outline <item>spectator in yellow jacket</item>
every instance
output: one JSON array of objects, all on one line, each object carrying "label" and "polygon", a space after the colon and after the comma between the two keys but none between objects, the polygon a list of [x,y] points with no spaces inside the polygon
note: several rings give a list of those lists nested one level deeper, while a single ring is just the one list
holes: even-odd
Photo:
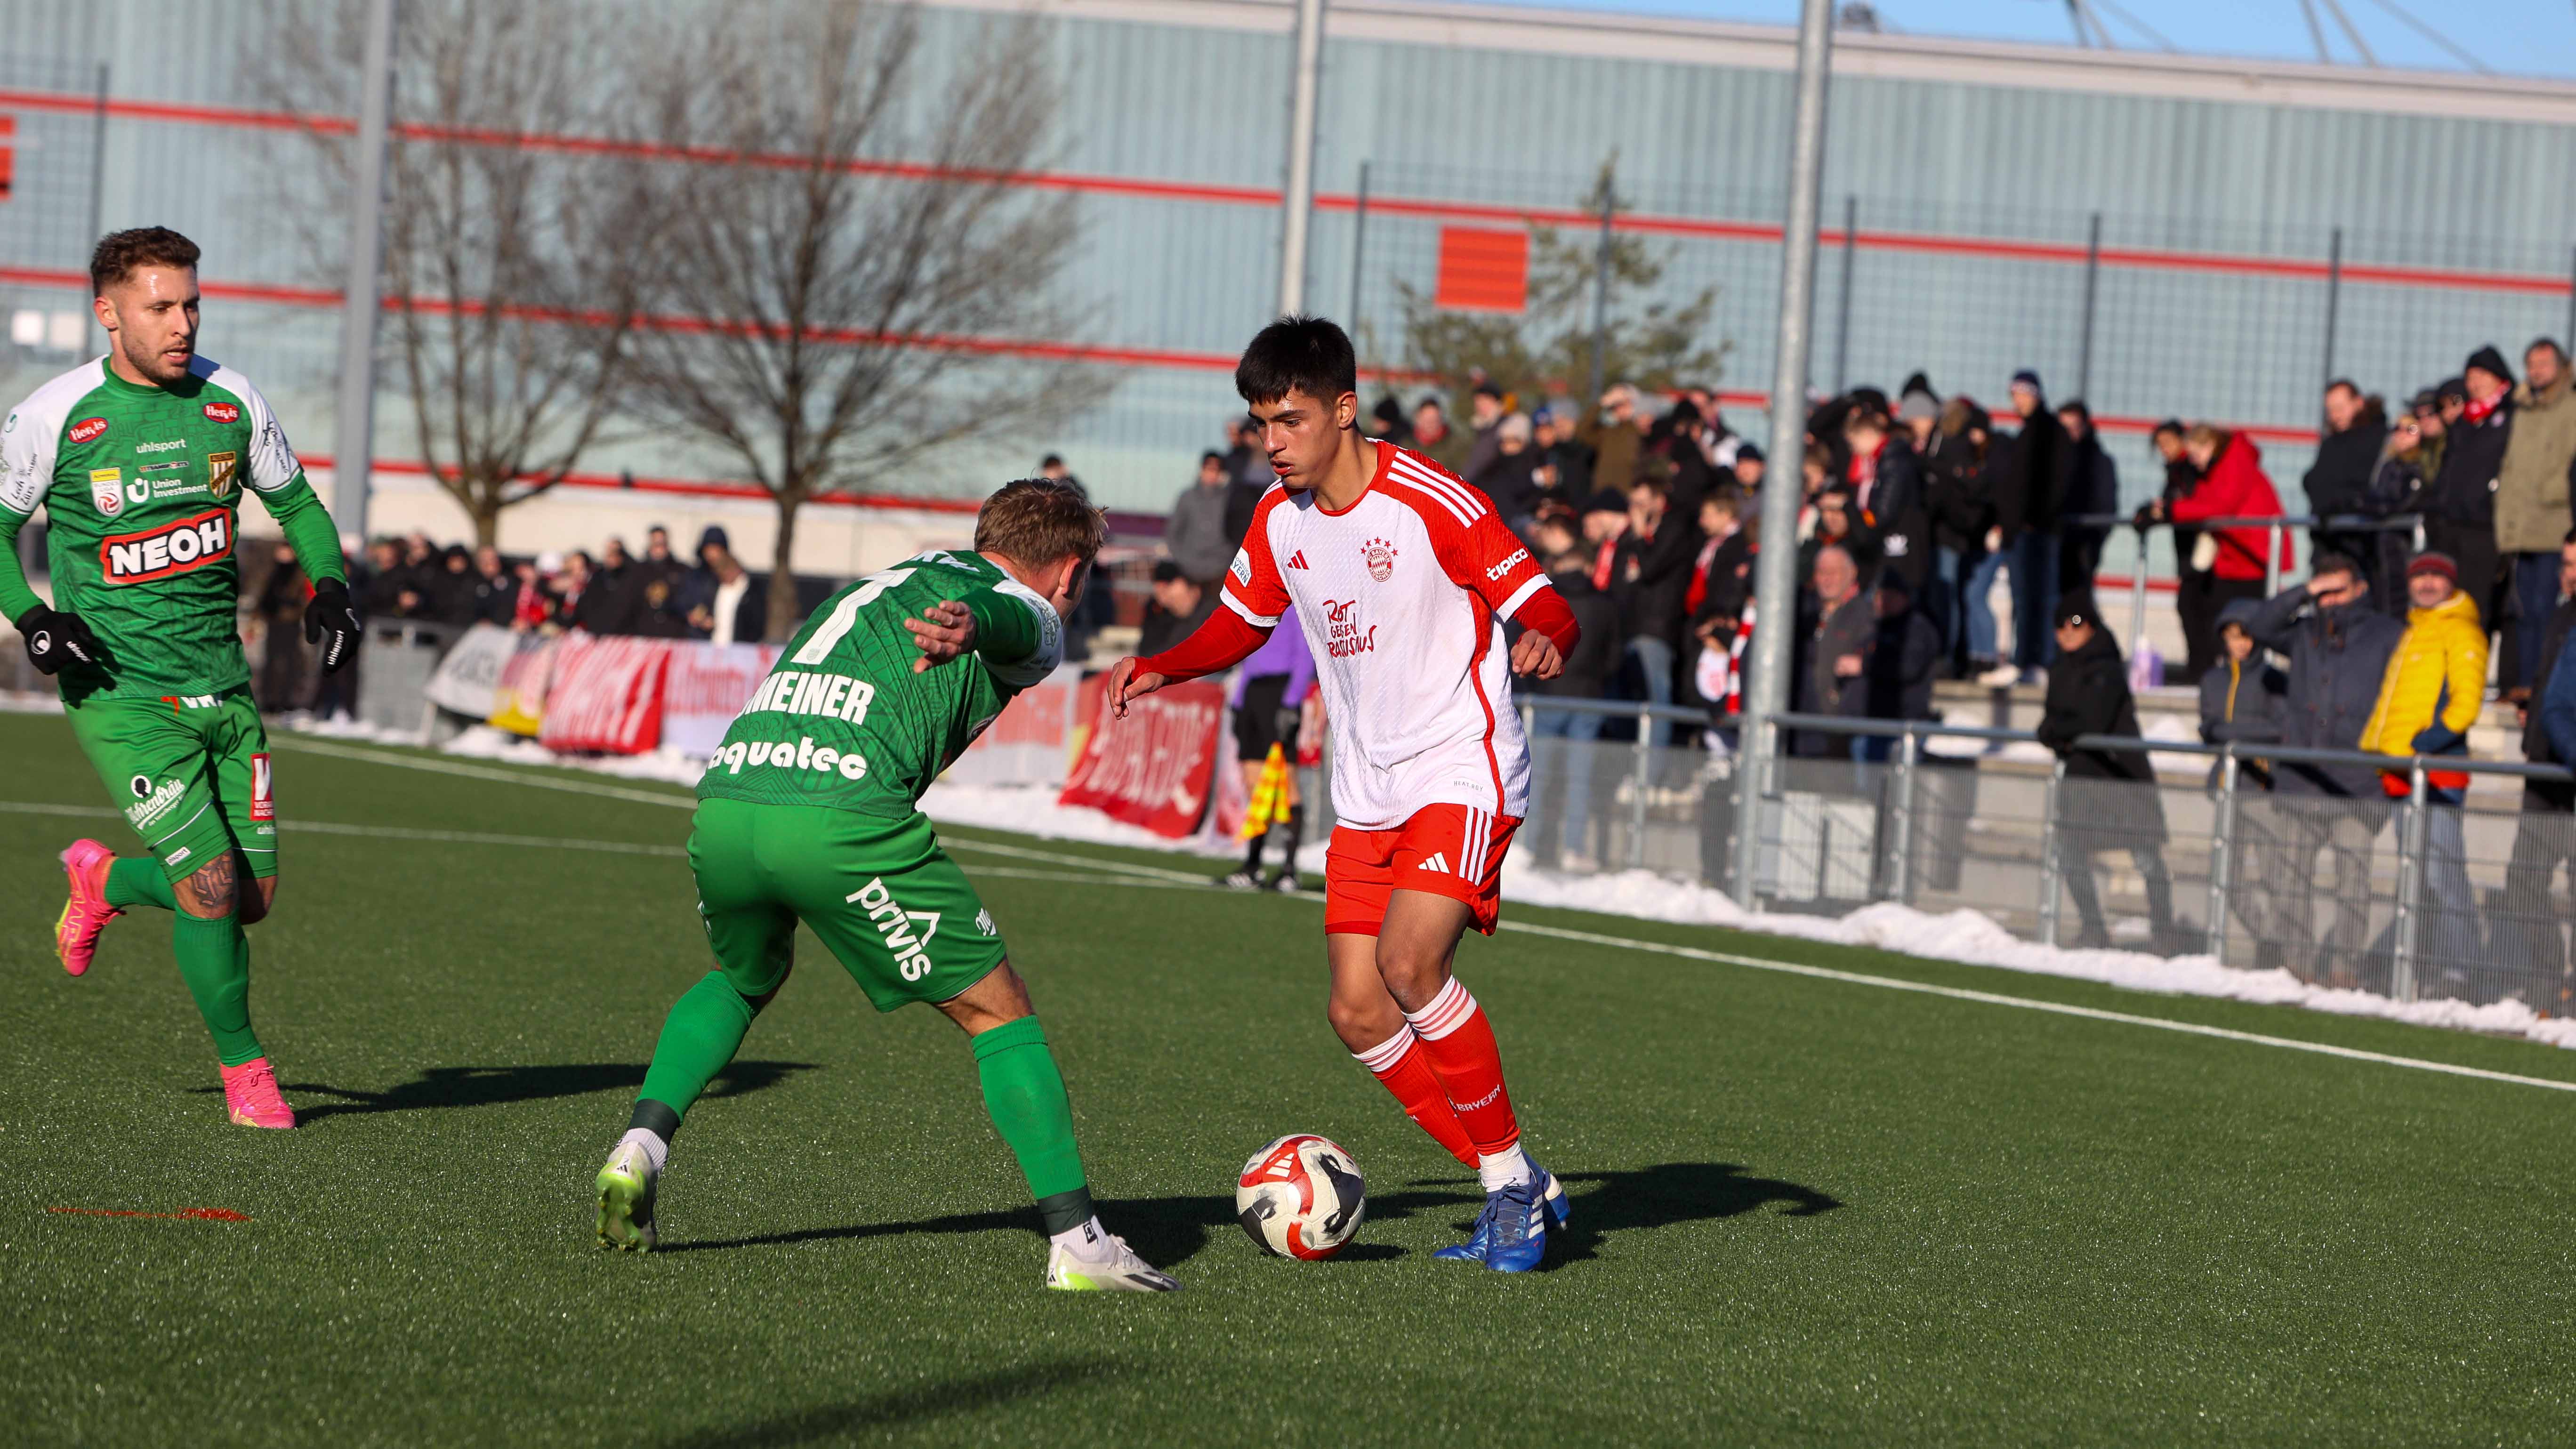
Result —
[{"label": "spectator in yellow jacket", "polygon": [[[2392,756],[2467,754],[2467,731],[2483,709],[2489,641],[2473,598],[2459,590],[2456,563],[2444,553],[2427,552],[2408,564],[2409,625],[2387,665],[2373,712],[2358,744],[2362,751]],[[2390,984],[2403,1000],[2411,990],[2429,996],[2479,996],[2473,980],[2483,965],[2480,922],[2466,869],[2461,805],[2468,780],[2464,772],[2427,770],[2427,807],[2424,823],[2424,908],[2418,921],[2409,921],[2419,947],[2412,982]],[[2384,789],[2394,798],[2411,794],[2411,770],[2383,772]]]},{"label": "spectator in yellow jacket", "polygon": [[[2489,643],[2474,600],[2458,589],[2456,563],[2445,554],[2428,551],[2408,565],[2409,624],[2385,670],[2376,702],[2358,744],[2362,751],[2393,756],[2466,754],[2466,733],[2483,708]],[[2444,771],[2434,777],[2445,789],[2464,788],[2466,776]]]}]

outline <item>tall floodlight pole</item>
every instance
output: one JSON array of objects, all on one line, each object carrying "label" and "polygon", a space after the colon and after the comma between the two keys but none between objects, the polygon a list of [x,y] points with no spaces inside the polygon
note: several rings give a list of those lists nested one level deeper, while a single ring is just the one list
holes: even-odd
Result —
[{"label": "tall floodlight pole", "polygon": [[374,371],[392,63],[396,0],[370,0],[363,64],[361,109],[352,176],[348,269],[345,286],[335,433],[335,516],[342,530],[364,539],[367,526],[375,382]]},{"label": "tall floodlight pole", "polygon": [[1296,0],[1286,185],[1284,197],[1279,312],[1285,316],[1303,312],[1311,213],[1325,0]]},{"label": "tall floodlight pole", "polygon": [[1771,465],[1763,488],[1750,685],[1743,718],[1736,776],[1735,896],[1747,910],[1755,905],[1762,777],[1773,754],[1774,719],[1786,706],[1797,610],[1795,603],[1800,461],[1804,454],[1805,399],[1824,145],[1832,0],[1802,0],[1793,129],[1788,164],[1788,198],[1771,404]]}]

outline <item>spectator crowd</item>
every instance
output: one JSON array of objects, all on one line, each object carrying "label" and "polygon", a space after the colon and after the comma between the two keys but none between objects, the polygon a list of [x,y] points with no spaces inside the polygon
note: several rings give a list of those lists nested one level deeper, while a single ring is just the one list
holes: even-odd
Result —
[{"label": "spectator crowd", "polygon": [[[523,632],[581,629],[593,634],[748,643],[764,639],[767,623],[767,578],[750,573],[732,551],[726,529],[713,525],[702,531],[690,560],[675,556],[666,527],[648,528],[641,553],[631,553],[622,538],[609,537],[596,555],[582,549],[510,559],[491,546],[438,545],[423,533],[374,539],[350,564],[352,594],[367,622],[412,621],[458,630],[483,622]],[[271,713],[307,709],[326,716],[348,706],[348,693],[333,676],[316,677],[300,625],[311,590],[288,544],[277,543],[264,573],[245,571],[246,605],[261,640],[256,696]]]}]

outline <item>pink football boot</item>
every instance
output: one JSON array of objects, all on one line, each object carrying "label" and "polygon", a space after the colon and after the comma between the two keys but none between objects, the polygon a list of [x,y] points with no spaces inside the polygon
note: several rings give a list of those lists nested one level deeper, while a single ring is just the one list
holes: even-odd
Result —
[{"label": "pink football boot", "polygon": [[98,937],[106,922],[124,913],[107,903],[104,894],[108,871],[116,857],[110,848],[92,839],[80,839],[60,854],[69,882],[69,897],[55,929],[58,958],[66,972],[75,977],[85,974],[92,962]]},{"label": "pink football boot", "polygon": [[221,1071],[230,1122],[236,1125],[267,1129],[292,1129],[296,1124],[294,1114],[281,1097],[272,1066],[267,1058],[261,1057],[239,1066],[223,1066]]}]

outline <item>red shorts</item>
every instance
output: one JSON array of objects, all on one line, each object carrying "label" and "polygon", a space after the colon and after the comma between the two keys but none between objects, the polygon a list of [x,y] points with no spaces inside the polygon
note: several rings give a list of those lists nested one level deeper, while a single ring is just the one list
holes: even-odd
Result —
[{"label": "red shorts", "polygon": [[1378,934],[1392,890],[1401,888],[1443,895],[1468,903],[1476,930],[1490,936],[1498,923],[1500,867],[1519,821],[1455,803],[1424,807],[1395,828],[1370,831],[1337,826],[1331,837],[1326,864],[1326,933]]}]

